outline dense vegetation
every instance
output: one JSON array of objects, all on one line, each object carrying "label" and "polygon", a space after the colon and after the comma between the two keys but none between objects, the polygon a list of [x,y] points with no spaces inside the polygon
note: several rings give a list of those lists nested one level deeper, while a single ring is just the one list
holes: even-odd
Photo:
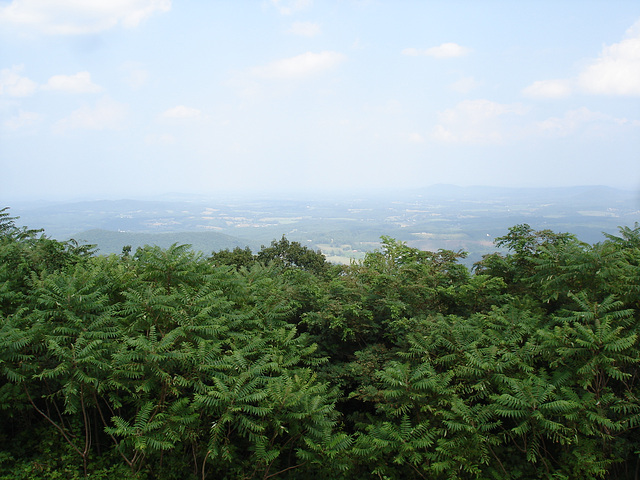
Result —
[{"label": "dense vegetation", "polygon": [[640,226],[625,227],[596,245],[585,244],[569,234],[535,230],[518,224],[496,242],[503,252],[485,256],[471,272],[458,262],[465,254],[446,250],[426,253],[384,236],[381,249],[348,266],[329,265],[321,254],[284,238],[254,254],[249,249],[217,252],[206,258],[185,247],[124,249],[121,255],[96,256],[90,246],[52,240],[41,232],[20,228],[3,208],[0,221],[0,479],[66,478],[211,479],[263,478],[390,479],[552,479],[594,478],[637,479],[640,475]]}]

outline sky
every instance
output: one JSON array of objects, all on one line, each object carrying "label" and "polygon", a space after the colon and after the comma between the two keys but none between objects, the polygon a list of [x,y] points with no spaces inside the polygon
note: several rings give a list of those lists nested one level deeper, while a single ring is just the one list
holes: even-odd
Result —
[{"label": "sky", "polygon": [[174,192],[209,194],[232,192],[301,193],[415,188],[438,184],[508,186],[517,187],[601,185],[640,191],[640,3],[636,0],[447,1],[443,0],[0,0],[0,200],[133,197]]}]

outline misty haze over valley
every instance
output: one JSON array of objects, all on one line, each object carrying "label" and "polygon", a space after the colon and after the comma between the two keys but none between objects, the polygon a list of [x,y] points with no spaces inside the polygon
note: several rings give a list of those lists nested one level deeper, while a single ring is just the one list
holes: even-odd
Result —
[{"label": "misty haze over valley", "polygon": [[345,194],[305,198],[301,195],[214,197],[174,194],[146,200],[103,200],[51,203],[45,202],[19,203],[11,209],[25,225],[45,228],[45,233],[61,240],[73,239],[97,245],[99,254],[120,253],[126,244],[136,248],[150,243],[166,247],[174,243],[189,244],[205,254],[222,249],[248,246],[254,251],[283,235],[315,250],[320,249],[330,261],[341,263],[362,259],[365,253],[379,247],[381,235],[390,236],[424,250],[450,249],[468,251],[467,265],[478,261],[482,255],[494,250],[493,239],[504,234],[513,225],[526,223],[535,228],[575,234],[583,241],[593,243],[603,240],[602,232],[615,233],[618,226],[631,226],[640,219],[640,195],[636,192],[596,186],[558,188],[534,188],[458,187],[450,185],[437,185],[421,189],[374,192],[368,195]]}]

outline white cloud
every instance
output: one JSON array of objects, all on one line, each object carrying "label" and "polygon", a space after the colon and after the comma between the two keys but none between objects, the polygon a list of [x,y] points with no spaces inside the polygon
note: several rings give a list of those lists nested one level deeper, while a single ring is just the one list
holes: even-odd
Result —
[{"label": "white cloud", "polygon": [[467,77],[459,80],[448,87],[455,91],[463,94],[468,93],[478,87],[479,83],[472,77]]},{"label": "white cloud", "polygon": [[404,135],[404,136],[408,142],[412,143],[424,143],[425,140],[423,136],[419,133],[413,132],[414,133],[409,133]]},{"label": "white cloud", "polygon": [[4,127],[11,130],[16,130],[24,128],[33,126],[40,122],[42,115],[34,112],[28,112],[20,111],[18,115],[8,119],[3,124]]},{"label": "white cloud", "polygon": [[173,145],[176,143],[176,139],[173,135],[164,133],[166,134],[150,134],[145,137],[145,143],[148,145],[152,145],[156,146],[157,145],[164,146]]},{"label": "white cloud", "polygon": [[290,15],[296,12],[307,8],[312,5],[312,0],[271,0],[271,2],[279,12],[280,14],[285,15]]},{"label": "white cloud", "polygon": [[70,130],[80,129],[95,130],[116,129],[120,128],[127,114],[127,106],[105,97],[97,101],[94,107],[86,105],[74,111],[67,117],[58,121],[54,126],[54,132],[59,133],[63,133]]},{"label": "white cloud", "polygon": [[387,116],[396,115],[401,115],[403,112],[403,107],[401,102],[395,99],[391,99],[383,103],[374,105],[370,107],[366,108],[367,113],[371,112],[376,115],[383,115]]},{"label": "white cloud", "polygon": [[134,89],[139,89],[147,83],[149,75],[148,71],[143,69],[135,69],[130,71],[127,80],[128,84]]},{"label": "white cloud", "polygon": [[319,25],[311,22],[303,22],[296,21],[292,25],[288,32],[292,34],[301,36],[312,37],[321,33],[321,29]]},{"label": "white cloud", "polygon": [[60,91],[70,93],[94,93],[102,91],[102,88],[91,81],[91,76],[89,72],[84,71],[73,75],[57,75],[53,76],[48,80],[47,84],[43,86],[43,89]]},{"label": "white cloud", "polygon": [[627,32],[630,37],[609,46],[604,46],[599,58],[584,69],[578,78],[579,87],[586,93],[609,95],[619,95],[640,96],[640,20]]},{"label": "white cloud", "polygon": [[546,136],[557,137],[565,137],[573,134],[581,130],[588,129],[594,134],[606,126],[625,126],[640,127],[640,121],[633,121],[623,118],[617,118],[610,115],[598,112],[594,112],[585,107],[569,111],[562,117],[552,117],[540,122],[535,123],[539,132]]},{"label": "white cloud", "polygon": [[167,110],[161,114],[161,118],[178,119],[196,119],[202,117],[202,112],[196,108],[188,107],[182,105],[177,106]]},{"label": "white cloud", "polygon": [[520,104],[501,104],[487,100],[481,99],[479,100],[465,100],[452,108],[438,113],[439,123],[434,129],[433,138],[440,141],[455,143],[501,143],[514,134],[511,122],[507,123],[503,118],[515,115],[524,115],[528,109]]},{"label": "white cloud", "polygon": [[575,78],[537,81],[523,89],[523,94],[531,97],[546,98],[562,98],[568,96],[574,90],[589,94],[631,96],[640,96],[640,19],[627,32],[628,38],[608,46],[604,46],[598,58],[590,62]]},{"label": "white cloud", "polygon": [[20,65],[0,70],[0,95],[5,95],[13,97],[23,97],[31,95],[36,91],[38,87],[37,83],[26,77],[21,76],[20,73],[23,69],[23,65]]},{"label": "white cloud", "polygon": [[409,56],[420,56],[422,53],[422,51],[415,48],[404,48],[401,53],[404,55]]},{"label": "white cloud", "polygon": [[329,51],[324,51],[319,53],[307,52],[297,56],[275,61],[263,66],[255,67],[250,72],[255,76],[270,79],[292,79],[301,78],[317,74],[335,67],[340,63],[344,61],[346,57],[341,53]]},{"label": "white cloud", "polygon": [[147,82],[149,77],[149,73],[140,63],[134,62],[126,62],[120,66],[120,70],[124,72],[125,76],[124,80],[131,88],[135,90],[139,89],[144,86]]},{"label": "white cloud", "polygon": [[523,94],[529,97],[538,98],[563,98],[569,96],[572,90],[570,80],[558,79],[556,80],[547,80],[537,81],[523,89]]},{"label": "white cloud", "polygon": [[407,48],[401,51],[403,55],[412,56],[429,56],[435,58],[450,58],[464,56],[471,52],[471,49],[459,45],[455,43],[444,43],[438,46],[425,49]]},{"label": "white cloud", "polygon": [[0,8],[0,22],[32,27],[44,33],[50,34],[73,35],[97,33],[114,27],[118,25],[128,28],[136,27],[145,19],[156,12],[165,12],[171,9],[171,0],[41,0],[14,0],[9,4]]}]

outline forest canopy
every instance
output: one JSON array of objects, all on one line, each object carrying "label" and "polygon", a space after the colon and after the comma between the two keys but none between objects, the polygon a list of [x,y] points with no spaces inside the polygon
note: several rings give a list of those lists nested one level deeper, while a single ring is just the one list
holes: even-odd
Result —
[{"label": "forest canopy", "polygon": [[329,265],[322,254],[283,237],[255,254],[249,249],[224,250],[203,256],[186,245],[124,249],[121,255],[99,256],[90,245],[52,240],[41,231],[18,226],[6,207],[0,214],[0,479],[76,478],[197,479],[407,478],[412,479],[637,479],[640,475],[640,225],[623,227],[597,244],[586,244],[573,235],[517,225],[496,240],[497,249],[469,269],[459,262],[465,252],[422,251],[385,236],[380,249],[349,265]]}]

